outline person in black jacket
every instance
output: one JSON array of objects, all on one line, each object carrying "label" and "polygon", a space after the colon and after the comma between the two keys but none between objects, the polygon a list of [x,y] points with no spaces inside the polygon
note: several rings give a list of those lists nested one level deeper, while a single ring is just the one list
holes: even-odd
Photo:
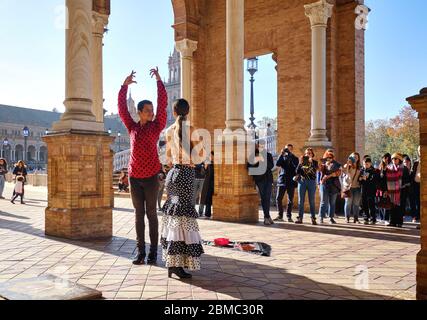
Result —
[{"label": "person in black jacket", "polygon": [[[24,185],[26,181],[27,175],[27,170],[24,161],[20,160],[15,166],[13,171],[14,179],[15,181],[18,177],[22,176],[23,178],[22,192],[21,199],[21,204],[26,204],[23,202],[24,194]],[[15,195],[15,190],[13,193],[13,198]]]},{"label": "person in black jacket", "polygon": [[370,224],[368,223],[376,224],[376,214],[375,199],[379,181],[379,172],[372,166],[372,162],[371,158],[365,158],[363,161],[363,167],[359,177],[359,181],[361,185],[362,193],[362,203],[363,211],[365,215],[365,224]]},{"label": "person in black jacket", "polygon": [[276,166],[281,168],[278,179],[277,184],[277,191],[276,202],[278,210],[278,215],[273,221],[283,221],[284,208],[283,207],[283,199],[286,192],[287,194],[288,201],[287,206],[287,216],[288,222],[293,222],[292,217],[292,213],[294,197],[295,190],[298,185],[294,179],[299,162],[299,160],[292,152],[294,147],[289,143],[282,151],[276,163]]},{"label": "person in black jacket", "polygon": [[[214,153],[215,152],[211,151],[211,158],[209,163],[205,163],[205,169],[206,175],[202,191],[201,198],[201,205],[203,205],[205,209],[205,217],[210,218],[212,214],[212,204],[214,192]],[[201,212],[199,209],[199,215],[203,217],[203,209]]]},{"label": "person in black jacket", "polygon": [[255,169],[249,171],[249,174],[252,175],[258,190],[261,200],[264,216],[264,225],[270,225],[274,223],[270,215],[270,202],[272,190],[273,178],[272,171],[271,171],[274,167],[274,163],[273,158],[271,153],[267,152],[264,148],[257,145],[255,151],[255,155],[251,156],[250,163],[248,163],[248,168]]}]

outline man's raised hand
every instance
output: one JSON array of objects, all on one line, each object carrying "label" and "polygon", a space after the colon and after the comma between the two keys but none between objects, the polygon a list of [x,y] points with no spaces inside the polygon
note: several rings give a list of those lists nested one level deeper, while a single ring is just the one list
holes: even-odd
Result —
[{"label": "man's raised hand", "polygon": [[125,80],[123,84],[124,86],[128,86],[134,83],[138,83],[135,81],[134,80],[136,72],[132,70],[132,72]]},{"label": "man's raised hand", "polygon": [[151,77],[155,76],[157,81],[161,81],[161,76],[160,78],[158,67],[154,68],[150,70],[150,75]]}]

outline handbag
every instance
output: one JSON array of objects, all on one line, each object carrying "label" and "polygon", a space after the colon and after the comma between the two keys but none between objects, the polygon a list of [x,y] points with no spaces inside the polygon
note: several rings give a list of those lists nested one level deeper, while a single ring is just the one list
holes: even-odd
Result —
[{"label": "handbag", "polygon": [[343,191],[342,190],[341,196],[343,199],[350,198],[351,198],[351,186],[352,186],[354,181],[357,174],[357,170],[356,170],[352,180],[351,179],[350,189]]},{"label": "handbag", "polygon": [[344,191],[341,193],[341,196],[343,199],[347,198],[351,198],[351,189]]}]

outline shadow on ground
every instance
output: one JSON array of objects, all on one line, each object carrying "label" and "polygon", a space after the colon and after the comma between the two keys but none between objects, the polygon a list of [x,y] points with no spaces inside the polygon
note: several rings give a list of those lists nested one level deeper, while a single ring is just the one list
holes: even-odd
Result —
[{"label": "shadow on ground", "polygon": [[[192,285],[193,292],[198,291],[203,298],[203,293],[217,292],[238,299],[273,299],[277,300],[294,299],[372,299],[378,300],[393,299],[389,296],[382,295],[338,285],[315,281],[307,277],[290,273],[286,269],[254,262],[252,258],[253,254],[248,254],[248,260],[243,261],[229,257],[221,257],[205,254],[202,260],[204,269],[194,273],[193,279],[182,281]],[[30,223],[0,219],[0,229],[6,229],[60,242],[128,259],[130,265],[136,242],[130,239],[121,237],[113,237],[109,239],[85,241],[66,240],[60,238],[45,236],[44,231],[33,227]],[[164,269],[164,275],[154,275],[152,280],[168,285],[166,292],[159,292],[158,298],[166,297],[170,299],[192,299],[191,290],[186,293],[178,292],[174,293],[172,285],[177,284],[178,280],[172,281],[167,279],[167,270],[160,262],[158,267]],[[322,232],[321,228],[312,228],[297,226],[284,225],[279,228],[313,232]],[[106,285],[95,287],[101,291],[113,290]],[[4,217],[20,218],[10,213],[0,212]],[[340,230],[328,230],[327,233],[340,234]],[[358,233],[346,231],[345,235],[353,235]],[[349,282],[354,281],[352,277],[349,277]],[[159,247],[159,262],[161,250]],[[139,266],[144,269],[149,266]],[[127,290],[121,286],[120,290]],[[364,238],[368,235],[363,233]]]}]

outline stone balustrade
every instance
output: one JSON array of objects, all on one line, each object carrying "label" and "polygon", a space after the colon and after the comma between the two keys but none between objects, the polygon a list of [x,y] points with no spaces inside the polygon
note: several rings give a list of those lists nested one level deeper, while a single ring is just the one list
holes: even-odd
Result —
[{"label": "stone balustrade", "polygon": [[[35,186],[43,186],[47,187],[47,174],[41,174],[35,173],[33,174],[28,174],[27,177],[27,184]],[[14,182],[13,181],[13,177],[12,173],[8,173],[6,176],[6,181],[10,183]]]}]

